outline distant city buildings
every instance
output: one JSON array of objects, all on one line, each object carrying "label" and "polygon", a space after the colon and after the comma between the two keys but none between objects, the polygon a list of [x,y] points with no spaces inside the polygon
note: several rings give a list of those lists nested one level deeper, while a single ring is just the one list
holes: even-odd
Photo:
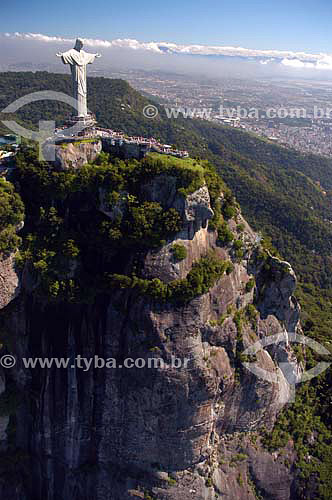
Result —
[{"label": "distant city buildings", "polygon": [[[323,82],[315,81],[290,81],[273,79],[269,80],[249,80],[229,78],[217,79],[192,78],[187,76],[155,72],[132,71],[120,75],[139,91],[155,96],[163,106],[170,108],[197,109],[210,109],[212,113],[196,113],[194,117],[246,130],[283,146],[293,148],[303,153],[332,157],[332,118],[313,119],[313,110],[315,106],[323,110],[331,109],[332,92],[329,85]],[[264,117],[264,112],[270,108],[278,109],[282,108],[304,110],[307,118],[300,118],[272,119]],[[259,111],[260,119],[244,118],[236,115],[237,106],[247,110],[254,108]],[[220,106],[230,110],[230,116],[220,116]]]}]

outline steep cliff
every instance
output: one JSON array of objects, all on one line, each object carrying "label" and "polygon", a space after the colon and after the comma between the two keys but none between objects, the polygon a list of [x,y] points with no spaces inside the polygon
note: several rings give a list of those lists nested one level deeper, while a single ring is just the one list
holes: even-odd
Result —
[{"label": "steep cliff", "polygon": [[[3,406],[1,426],[0,497],[21,500],[121,500],[137,498],[165,500],[190,499],[253,499],[259,497],[286,500],[292,497],[293,477],[291,469],[295,456],[291,441],[282,455],[267,453],[261,442],[262,429],[271,429],[278,413],[288,399],[290,388],[276,362],[285,355],[300,370],[288,345],[276,345],[273,350],[261,349],[252,361],[242,354],[246,347],[269,335],[298,329],[299,308],[293,296],[296,279],[291,267],[265,251],[259,239],[244,220],[234,199],[210,166],[190,160],[182,161],[154,156],[142,161],[105,163],[106,159],[77,171],[57,172],[21,157],[16,180],[27,208],[27,220],[19,259],[21,290],[11,271],[1,275],[4,290],[9,291],[1,304],[0,322],[4,346],[3,352],[16,356],[16,366],[2,370]],[[23,358],[71,358],[69,368],[25,368]],[[102,367],[79,368],[74,360],[79,356],[89,359],[113,359],[119,368]],[[278,382],[266,382],[248,371],[242,363],[256,361],[262,369],[277,375]],[[163,359],[167,366],[123,368],[127,358],[147,360]],[[32,188],[39,193],[38,203],[30,197]],[[180,368],[171,365],[174,357],[183,361]],[[0,269],[8,265],[4,259]]]}]

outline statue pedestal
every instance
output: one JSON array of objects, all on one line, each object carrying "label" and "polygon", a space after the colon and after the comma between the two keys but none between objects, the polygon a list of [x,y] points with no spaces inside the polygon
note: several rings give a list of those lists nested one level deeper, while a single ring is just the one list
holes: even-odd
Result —
[{"label": "statue pedestal", "polygon": [[79,117],[81,116],[73,116],[68,119],[65,123],[65,127],[71,128],[74,133],[73,135],[79,137],[92,137],[97,135],[95,128],[97,122],[95,116],[91,114],[85,116]]},{"label": "statue pedestal", "polygon": [[78,123],[92,126],[96,124],[97,122],[95,117],[93,114],[89,114],[85,116],[72,116],[65,122],[70,126],[71,126]]}]

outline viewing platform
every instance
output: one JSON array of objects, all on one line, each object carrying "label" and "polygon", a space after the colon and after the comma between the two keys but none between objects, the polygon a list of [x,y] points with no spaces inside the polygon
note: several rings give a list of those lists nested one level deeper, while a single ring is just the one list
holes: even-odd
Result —
[{"label": "viewing platform", "polygon": [[71,120],[66,121],[66,126],[56,129],[56,144],[81,142],[83,138],[92,140],[94,139],[102,141],[104,151],[118,155],[125,158],[135,158],[140,159],[144,157],[147,153],[152,152],[174,156],[180,158],[185,158],[189,157],[188,151],[175,149],[170,145],[164,144],[153,138],[147,138],[140,136],[129,136],[123,132],[96,126],[95,118],[92,115],[87,122],[87,126],[81,132],[71,135],[68,134],[68,126],[74,127],[83,123],[83,120],[78,120],[76,116]]}]

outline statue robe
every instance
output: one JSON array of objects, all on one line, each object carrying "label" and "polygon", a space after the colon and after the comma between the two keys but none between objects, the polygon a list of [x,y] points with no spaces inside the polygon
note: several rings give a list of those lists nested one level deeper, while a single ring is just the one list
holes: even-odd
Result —
[{"label": "statue robe", "polygon": [[78,116],[83,117],[87,116],[87,90],[86,69],[86,65],[94,62],[96,55],[88,53],[83,50],[71,49],[61,55],[61,59],[64,64],[70,64],[72,76],[73,88],[73,95],[78,104]]}]

